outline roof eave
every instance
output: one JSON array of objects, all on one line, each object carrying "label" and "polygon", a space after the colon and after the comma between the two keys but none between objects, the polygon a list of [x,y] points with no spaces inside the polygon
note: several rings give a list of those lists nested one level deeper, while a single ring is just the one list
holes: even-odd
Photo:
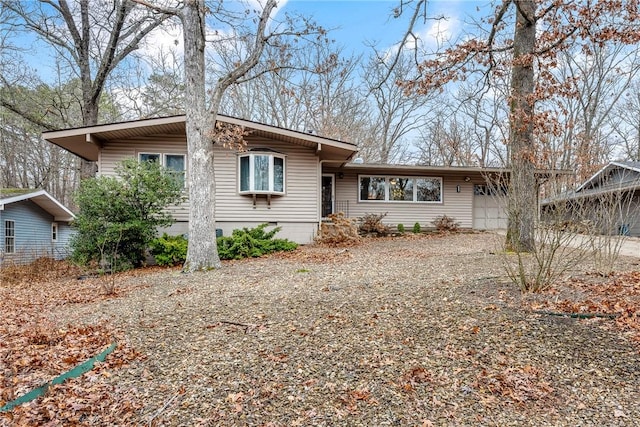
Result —
[{"label": "roof eave", "polygon": [[44,210],[53,216],[55,221],[69,222],[75,219],[75,215],[68,209],[54,198],[45,190],[39,190],[37,191],[23,194],[3,199],[0,200],[0,204],[2,206],[26,200],[31,200]]},{"label": "roof eave", "polygon": [[[148,128],[144,133],[155,134],[154,129],[170,124],[184,123],[187,118],[183,115],[167,117],[85,127],[45,132],[42,135],[44,139],[89,161],[97,161],[101,147],[102,134],[127,129],[135,129]],[[356,145],[349,143],[319,136],[309,133],[300,132],[227,116],[219,115],[217,119],[223,122],[245,127],[245,128],[267,134],[276,139],[280,137],[302,144],[312,144],[318,149],[324,146],[331,147],[336,153],[340,152],[339,158],[350,158],[357,150]]]},{"label": "roof eave", "polygon": [[637,168],[624,163],[615,161],[612,161],[603,167],[587,180],[575,189],[576,193],[583,191],[586,187],[595,182],[598,177],[607,171],[617,167],[634,171],[640,173],[640,168]]},{"label": "roof eave", "polygon": [[[373,163],[350,163],[343,166],[347,169],[362,170],[372,169],[385,170],[393,170],[424,171],[460,173],[491,174],[508,174],[512,171],[509,168],[495,167],[459,166],[440,166],[418,165],[377,164]],[[570,175],[575,172],[568,170],[536,170],[535,173],[537,177],[546,177],[554,175]]]}]

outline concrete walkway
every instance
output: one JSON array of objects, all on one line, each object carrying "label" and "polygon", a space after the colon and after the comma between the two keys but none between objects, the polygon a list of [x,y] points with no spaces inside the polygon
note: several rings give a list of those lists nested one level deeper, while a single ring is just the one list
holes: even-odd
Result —
[{"label": "concrete walkway", "polygon": [[[621,245],[620,250],[620,255],[640,258],[640,237],[633,237],[611,236],[611,244],[613,248],[618,243]],[[576,235],[575,238],[571,239],[572,246],[577,247],[581,246],[586,247],[589,239],[593,239],[593,236],[581,235]],[[501,235],[506,236],[506,230],[497,230],[496,232]]]},{"label": "concrete walkway", "polygon": [[640,237],[629,237],[623,242],[623,246],[621,252],[621,254],[628,256],[632,256],[640,258]]},{"label": "concrete walkway", "polygon": [[[611,236],[611,246],[614,247],[619,244],[620,246],[620,255],[640,258],[640,237],[631,237]],[[579,244],[580,239],[590,239],[594,236],[581,236],[577,236],[576,244]]]}]

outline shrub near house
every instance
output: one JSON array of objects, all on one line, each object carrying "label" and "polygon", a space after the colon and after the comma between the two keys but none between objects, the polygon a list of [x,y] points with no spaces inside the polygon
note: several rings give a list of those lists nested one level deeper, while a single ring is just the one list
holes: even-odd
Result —
[{"label": "shrub near house", "polygon": [[294,242],[284,239],[275,239],[274,236],[281,230],[278,226],[269,231],[264,231],[269,224],[266,223],[252,229],[246,228],[234,230],[231,237],[219,237],[217,241],[220,259],[238,259],[254,257],[259,257],[273,252],[284,251],[290,251],[296,249],[298,245]]},{"label": "shrub near house", "polygon": [[83,265],[97,263],[111,270],[123,270],[140,265],[145,258],[145,252],[156,234],[158,227],[171,225],[173,218],[164,210],[167,206],[179,203],[182,198],[182,183],[156,162],[138,162],[133,159],[126,159],[118,167],[118,178],[101,176],[83,181],[77,196],[77,201],[80,211],[74,225],[78,232],[72,241],[73,259]]}]

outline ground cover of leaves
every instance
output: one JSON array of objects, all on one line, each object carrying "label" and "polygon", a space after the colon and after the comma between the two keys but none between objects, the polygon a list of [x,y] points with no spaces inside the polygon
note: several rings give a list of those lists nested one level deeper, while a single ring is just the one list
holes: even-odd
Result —
[{"label": "ground cover of leaves", "polygon": [[[51,388],[45,397],[0,415],[0,425],[84,425],[357,426],[503,425],[640,426],[640,355],[638,313],[640,306],[640,259],[622,258],[614,276],[604,278],[589,273],[587,265],[543,294],[523,295],[506,279],[494,234],[482,233],[404,238],[369,239],[348,248],[308,246],[292,252],[257,259],[227,262],[222,270],[186,275],[176,270],[154,269],[115,276],[116,295],[103,296],[100,279],[1,284],[0,309],[4,323],[0,323],[0,405],[16,396],[118,340],[119,348],[91,373]],[[581,318],[557,315],[577,312],[617,315]]]}]

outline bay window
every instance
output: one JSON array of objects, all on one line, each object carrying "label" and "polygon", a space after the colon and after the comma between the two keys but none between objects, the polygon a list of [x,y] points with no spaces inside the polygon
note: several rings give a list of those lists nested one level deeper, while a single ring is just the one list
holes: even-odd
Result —
[{"label": "bay window", "polygon": [[239,190],[241,194],[285,194],[285,156],[277,153],[267,152],[253,152],[239,155],[239,180],[240,186]]}]

